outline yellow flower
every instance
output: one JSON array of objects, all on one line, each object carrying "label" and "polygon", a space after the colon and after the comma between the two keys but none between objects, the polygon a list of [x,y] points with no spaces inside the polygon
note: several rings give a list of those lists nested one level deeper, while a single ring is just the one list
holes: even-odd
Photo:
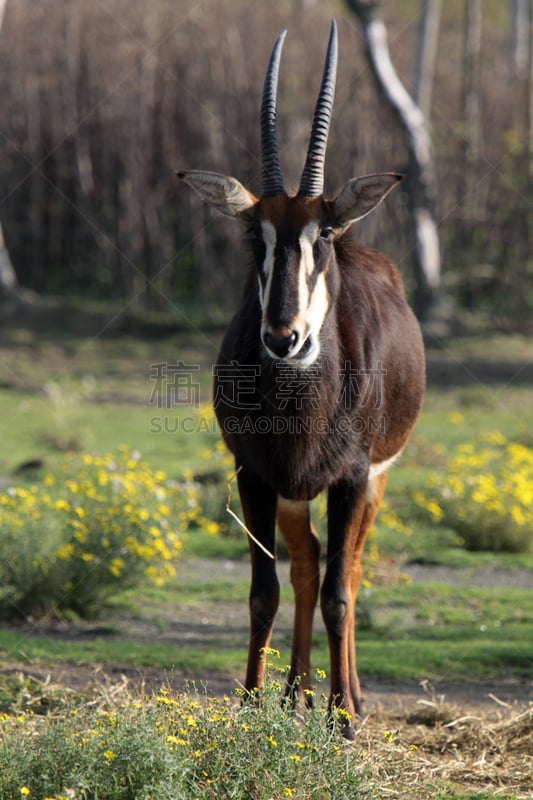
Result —
[{"label": "yellow flower", "polygon": [[55,502],[54,506],[55,510],[61,511],[62,510],[70,510],[70,506],[68,502],[67,502],[63,499],[59,499]]},{"label": "yellow flower", "polygon": [[116,758],[116,754],[113,750],[109,749],[103,753],[104,758],[108,761],[114,760]]},{"label": "yellow flower", "polygon": [[124,559],[117,557],[112,560],[109,567],[109,571],[114,577],[119,577],[125,565]]},{"label": "yellow flower", "polygon": [[451,424],[458,425],[462,424],[465,420],[464,416],[461,412],[455,411],[453,412],[452,412],[448,415],[448,419]]},{"label": "yellow flower", "polygon": [[182,746],[186,746],[187,744],[186,740],[182,738],[172,735],[167,735],[166,740],[167,744]]},{"label": "yellow flower", "polygon": [[265,648],[261,648],[261,654],[267,656],[273,656],[278,659],[280,658],[280,651],[277,649],[269,647],[263,647]]},{"label": "yellow flower", "polygon": [[513,505],[510,510],[511,516],[514,521],[520,526],[524,525],[526,521],[526,518],[521,508],[517,505]]},{"label": "yellow flower", "polygon": [[272,737],[271,736],[267,736],[266,739],[269,744],[273,747],[277,747],[277,741]]},{"label": "yellow flower", "polygon": [[427,509],[433,518],[438,521],[442,518],[443,514],[442,510],[439,506],[435,501],[431,501],[426,505]]},{"label": "yellow flower", "polygon": [[336,707],[335,711],[339,717],[349,720],[351,720],[351,716],[350,714],[347,710],[340,707]]},{"label": "yellow flower", "polygon": [[217,535],[220,531],[220,524],[215,521],[206,521],[205,528],[205,532],[210,535]]},{"label": "yellow flower", "polygon": [[30,794],[30,789],[26,786],[22,786],[20,789],[20,794],[23,796],[29,796]]},{"label": "yellow flower", "polygon": [[60,560],[68,560],[74,553],[74,545],[69,542],[60,546],[56,552],[56,557]]},{"label": "yellow flower", "polygon": [[289,787],[285,787],[283,793],[283,795],[289,797],[293,797],[294,795],[293,790]]}]

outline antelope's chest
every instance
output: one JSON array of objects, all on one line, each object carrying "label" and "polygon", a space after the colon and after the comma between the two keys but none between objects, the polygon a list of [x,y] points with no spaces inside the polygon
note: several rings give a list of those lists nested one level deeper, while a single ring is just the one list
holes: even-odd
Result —
[{"label": "antelope's chest", "polygon": [[226,403],[215,408],[226,442],[236,458],[237,465],[255,473],[260,480],[276,489],[278,493],[289,499],[311,499],[336,481],[353,471],[353,461],[363,445],[361,431],[356,418],[346,414],[338,403],[332,386],[324,396],[325,383],[301,382],[294,374],[275,387],[262,385],[255,395],[250,394],[248,408],[229,407]]}]

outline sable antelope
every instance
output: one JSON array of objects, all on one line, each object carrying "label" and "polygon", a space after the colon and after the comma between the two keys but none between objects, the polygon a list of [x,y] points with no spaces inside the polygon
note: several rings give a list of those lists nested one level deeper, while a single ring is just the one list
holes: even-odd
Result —
[{"label": "sable antelope", "polygon": [[418,414],[424,391],[424,353],[419,327],[406,301],[399,273],[386,257],[351,240],[348,228],[376,208],[402,177],[391,172],[350,179],[333,199],[323,198],[324,159],[336,78],[337,32],[333,21],[305,165],[297,194],[289,195],[284,188],[277,138],[277,82],[284,31],[274,45],[267,70],[261,107],[262,193],[259,199],[234,178],[207,171],[182,171],[177,174],[217,210],[244,223],[253,261],[242,302],[225,335],[215,372],[215,409],[224,438],[235,459],[244,518],[251,537],[250,640],[245,688],[252,693],[264,681],[265,649],[269,644],[280,595],[274,557],[276,518],[290,556],[295,608],[292,654],[287,693],[293,702],[310,684],[310,655],[312,624],[319,588],[319,540],[310,519],[309,501],[322,491],[328,490],[328,535],[325,575],[321,591],[321,608],[329,640],[331,691],[329,705],[348,712],[344,735],[353,739],[355,718],[362,713],[360,686],[356,670],[354,617],[363,546],[383,496],[388,470],[403,449]]}]

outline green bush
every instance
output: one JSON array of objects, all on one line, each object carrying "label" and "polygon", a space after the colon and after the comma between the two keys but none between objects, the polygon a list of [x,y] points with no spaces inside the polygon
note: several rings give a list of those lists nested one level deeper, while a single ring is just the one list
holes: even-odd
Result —
[{"label": "green bush", "polygon": [[326,725],[326,701],[323,696],[316,709],[302,718],[283,710],[281,682],[271,676],[257,703],[236,703],[234,697],[214,698],[195,691],[177,693],[163,688],[155,697],[132,699],[119,705],[96,708],[89,705],[56,718],[38,718],[28,713],[0,717],[0,797],[59,800],[68,797],[77,800],[147,800],[152,797],[161,800],[281,800],[292,797],[301,800],[330,800],[333,785],[336,800],[364,799],[377,796],[365,781],[366,766],[359,758],[348,756],[339,732],[344,720]]},{"label": "green bush", "polygon": [[177,484],[168,481],[164,472],[153,471],[134,453],[122,448],[118,455],[96,456],[87,454],[66,459],[57,475],[47,475],[41,485],[11,487],[0,495],[0,612],[5,616],[21,615],[28,616],[56,615],[71,612],[84,617],[94,617],[102,608],[109,596],[146,578],[161,582],[174,574],[174,562],[181,550],[180,533],[201,519],[196,486],[190,479]]},{"label": "green bush", "polygon": [[507,441],[500,432],[495,431],[482,436],[473,442],[457,446],[444,474],[432,473],[427,480],[425,490],[414,494],[415,501],[432,523],[438,522],[456,531],[460,538],[459,543],[469,550],[484,550],[510,552],[529,552],[533,550],[533,450],[523,444]]}]

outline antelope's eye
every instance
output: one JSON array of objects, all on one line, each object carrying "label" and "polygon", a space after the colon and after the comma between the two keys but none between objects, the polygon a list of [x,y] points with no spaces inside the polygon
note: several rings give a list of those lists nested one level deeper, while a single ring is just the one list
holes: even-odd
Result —
[{"label": "antelope's eye", "polygon": [[325,226],[320,229],[319,236],[319,238],[328,241],[332,239],[334,234],[334,231],[332,227],[328,226]]}]

